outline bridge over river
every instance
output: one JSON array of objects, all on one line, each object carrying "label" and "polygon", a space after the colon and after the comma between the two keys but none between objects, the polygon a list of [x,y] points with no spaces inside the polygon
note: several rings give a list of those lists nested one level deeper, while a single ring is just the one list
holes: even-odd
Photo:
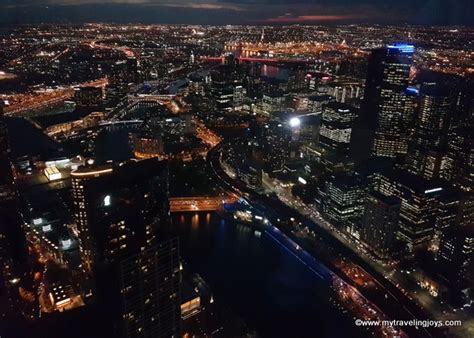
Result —
[{"label": "bridge over river", "polygon": [[236,202],[237,197],[233,196],[227,196],[225,197],[177,197],[169,199],[170,205],[170,210],[172,213],[187,212],[212,211],[217,211],[223,204],[232,203]]}]

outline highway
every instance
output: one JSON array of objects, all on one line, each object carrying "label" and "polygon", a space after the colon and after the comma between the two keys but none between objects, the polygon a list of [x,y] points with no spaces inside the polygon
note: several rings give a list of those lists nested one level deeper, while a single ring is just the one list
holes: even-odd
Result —
[{"label": "highway", "polygon": [[[288,219],[292,218],[300,222],[316,232],[323,244],[333,247],[340,257],[344,257],[353,264],[359,266],[372,278],[377,282],[378,289],[369,291],[359,288],[360,293],[377,305],[386,315],[393,319],[401,320],[420,319],[432,319],[427,313],[387,279],[368,264],[352,249],[343,244],[340,240],[322,226],[307,217],[302,215],[297,211],[289,207],[282,202],[257,193],[245,186],[242,182],[234,180],[227,175],[221,167],[220,160],[221,152],[223,145],[222,143],[208,152],[208,164],[225,189],[229,191],[236,192],[244,196],[253,204],[264,210],[267,217],[274,216],[272,218],[278,217]],[[426,328],[405,327],[404,330],[410,337],[440,337],[444,334],[440,329]],[[323,259],[341,278],[349,282],[348,278],[331,262]],[[288,236],[292,236],[291,232],[281,228],[281,230],[286,232]]]},{"label": "highway", "polygon": [[49,91],[40,92],[33,94],[19,94],[4,97],[11,103],[5,110],[7,116],[14,116],[44,109],[61,104],[65,101],[73,98],[74,94],[74,88],[90,86],[93,87],[103,87],[108,84],[108,80],[104,78],[95,80],[75,85],[70,86],[66,88]]}]

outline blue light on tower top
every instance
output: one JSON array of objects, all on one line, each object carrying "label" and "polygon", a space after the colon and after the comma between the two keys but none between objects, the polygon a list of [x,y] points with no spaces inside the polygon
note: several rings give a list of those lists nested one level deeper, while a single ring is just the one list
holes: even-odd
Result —
[{"label": "blue light on tower top", "polygon": [[415,50],[415,49],[414,45],[407,44],[401,43],[395,43],[397,44],[392,44],[387,46],[387,48],[392,49],[396,49],[405,54],[413,54]]}]

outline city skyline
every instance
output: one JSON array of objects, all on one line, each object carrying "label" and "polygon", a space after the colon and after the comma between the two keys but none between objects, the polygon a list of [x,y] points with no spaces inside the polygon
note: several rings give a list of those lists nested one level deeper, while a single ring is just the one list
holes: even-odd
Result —
[{"label": "city skyline", "polygon": [[[469,338],[474,329],[474,76],[472,28],[465,26],[405,25],[344,22],[363,18],[355,7],[346,1],[337,1],[344,9],[326,6],[327,11],[319,14],[308,1],[298,1],[289,12],[289,2],[215,1],[115,1],[106,5],[80,0],[9,2],[7,11],[22,13],[17,24],[5,24],[0,31],[0,337],[10,338],[86,338],[251,337],[258,338],[333,337]],[[151,20],[159,10],[171,20],[223,21],[221,25],[133,23],[135,16],[145,22],[144,9]],[[104,23],[103,8],[112,19],[118,12],[126,23]],[[27,24],[47,16],[53,24]],[[94,15],[98,22],[78,23],[87,15]],[[68,21],[71,13],[77,14],[75,24]]]}]

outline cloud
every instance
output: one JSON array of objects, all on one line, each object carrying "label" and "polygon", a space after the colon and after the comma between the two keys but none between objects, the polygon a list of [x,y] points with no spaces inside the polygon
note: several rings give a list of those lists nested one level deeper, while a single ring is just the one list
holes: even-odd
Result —
[{"label": "cloud", "polygon": [[214,3],[197,3],[191,2],[193,3],[151,3],[148,5],[159,6],[179,8],[197,9],[214,10],[218,10],[241,11],[245,11],[246,9],[240,6],[228,4]]},{"label": "cloud", "polygon": [[[221,2],[217,0],[148,0],[30,0],[8,1],[3,6],[5,8],[15,8],[31,6],[72,6],[95,5],[132,5],[154,7],[163,7],[189,9],[216,10],[239,11],[245,11],[246,9],[242,6],[228,2]],[[0,9],[2,6],[0,2]]]},{"label": "cloud", "polygon": [[266,19],[261,21],[268,23],[309,23],[326,22],[347,21],[357,19],[363,19],[365,16],[357,15],[306,15],[294,16],[286,14],[285,15]]},{"label": "cloud", "polygon": [[118,22],[179,23],[234,24],[266,23],[270,24],[313,23],[324,23],[339,22],[343,23],[358,22],[393,24],[405,23],[426,24],[462,24],[472,26],[474,22],[471,14],[474,10],[474,0],[296,0],[0,0],[0,23],[71,22],[95,22],[99,21]]}]

